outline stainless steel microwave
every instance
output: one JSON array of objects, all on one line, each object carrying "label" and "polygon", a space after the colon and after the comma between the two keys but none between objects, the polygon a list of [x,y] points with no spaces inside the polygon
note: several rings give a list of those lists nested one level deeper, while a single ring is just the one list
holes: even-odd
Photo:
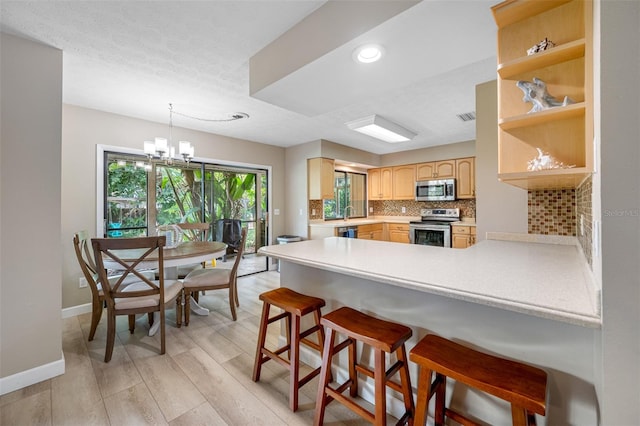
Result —
[{"label": "stainless steel microwave", "polygon": [[445,179],[421,181],[416,181],[415,196],[415,201],[444,201],[455,200],[456,192],[456,184],[455,179],[451,178],[452,179]]}]

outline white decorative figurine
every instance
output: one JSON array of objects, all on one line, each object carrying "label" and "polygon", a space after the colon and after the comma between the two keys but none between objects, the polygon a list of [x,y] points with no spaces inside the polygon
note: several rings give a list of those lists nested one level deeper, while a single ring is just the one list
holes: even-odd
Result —
[{"label": "white decorative figurine", "polygon": [[568,166],[563,163],[558,161],[550,155],[543,152],[540,148],[536,148],[538,153],[537,157],[533,159],[528,162],[528,171],[535,171],[552,169],[565,168],[572,168],[576,165],[568,165]]},{"label": "white decorative figurine", "polygon": [[524,93],[523,101],[530,102],[534,105],[528,113],[538,112],[547,109],[560,106],[564,106],[576,103],[567,96],[564,97],[563,101],[559,101],[557,100],[547,92],[546,84],[541,80],[534,77],[532,82],[520,80],[516,84]]},{"label": "white decorative figurine", "polygon": [[529,56],[539,52],[541,52],[549,49],[555,47],[555,43],[553,43],[550,39],[549,41],[547,37],[543,40],[529,49],[528,48],[527,53]]}]

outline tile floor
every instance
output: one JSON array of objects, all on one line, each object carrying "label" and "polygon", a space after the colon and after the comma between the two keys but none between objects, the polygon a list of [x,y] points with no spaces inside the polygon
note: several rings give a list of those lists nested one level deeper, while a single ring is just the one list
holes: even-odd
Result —
[{"label": "tile floor", "polygon": [[[237,322],[231,320],[226,291],[210,291],[200,299],[202,304],[212,310],[208,317],[192,315],[189,327],[175,328],[175,311],[167,310],[167,353],[159,356],[159,336],[149,337],[146,316],[137,319],[135,334],[129,334],[126,317],[119,318],[117,336],[112,362],[103,363],[107,322],[104,316],[92,343],[86,340],[90,323],[89,314],[63,319],[63,346],[66,368],[65,374],[0,397],[0,424],[4,426],[47,425],[311,425],[313,419],[318,378],[301,388],[299,411],[293,414],[288,407],[288,372],[274,361],[264,364],[260,382],[254,383],[251,378],[261,306],[258,295],[262,292],[279,286],[279,273],[272,271],[239,278],[240,305]],[[368,423],[335,401],[327,409],[325,424],[359,425]],[[269,341],[275,346],[278,332],[277,327],[271,327]]]}]

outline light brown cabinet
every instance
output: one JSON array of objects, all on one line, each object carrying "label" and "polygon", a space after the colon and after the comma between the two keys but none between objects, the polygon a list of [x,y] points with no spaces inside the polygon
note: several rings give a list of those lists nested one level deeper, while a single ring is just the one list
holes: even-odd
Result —
[{"label": "light brown cabinet", "polygon": [[359,225],[357,231],[357,238],[360,239],[379,240],[383,240],[383,223],[377,223],[375,224],[371,224]]},{"label": "light brown cabinet", "polygon": [[416,166],[412,164],[410,165],[406,165],[393,167],[392,170],[393,200],[413,200],[415,197]]},{"label": "light brown cabinet", "polygon": [[[589,0],[560,0],[548,1],[508,0],[494,6],[492,10],[498,29],[497,45],[498,67],[498,177],[501,181],[526,189],[546,189],[575,188],[593,169],[593,2]],[[519,80],[532,81],[535,77],[545,82],[549,94],[559,101],[568,95],[575,103],[531,112],[532,104],[522,100],[523,92],[516,84]],[[538,156],[538,150],[573,168],[562,168],[528,171],[529,162]],[[527,56],[527,50],[546,38],[555,43],[555,47]]]},{"label": "light brown cabinet", "polygon": [[335,165],[333,159],[323,158],[317,157],[319,158],[312,158],[307,160],[308,182],[308,197],[311,200],[326,199],[334,199],[334,173]]},{"label": "light brown cabinet", "polygon": [[388,238],[387,236],[388,241],[392,242],[405,243],[410,243],[409,228],[409,224],[401,224],[391,223],[387,225],[387,230]]},{"label": "light brown cabinet", "polygon": [[433,179],[437,179],[454,178],[456,173],[455,160],[448,160],[444,161],[423,163],[416,164],[416,179],[417,181]]},{"label": "light brown cabinet", "polygon": [[384,168],[372,169],[368,170],[368,194],[369,200],[391,200],[393,196],[393,181],[392,174],[393,172],[391,167]]},{"label": "light brown cabinet", "polygon": [[476,240],[476,226],[456,225],[452,225],[452,248],[467,248],[475,244]]},{"label": "light brown cabinet", "polygon": [[456,171],[456,197],[459,199],[466,199],[475,198],[475,157],[471,157],[467,158],[455,159]]}]

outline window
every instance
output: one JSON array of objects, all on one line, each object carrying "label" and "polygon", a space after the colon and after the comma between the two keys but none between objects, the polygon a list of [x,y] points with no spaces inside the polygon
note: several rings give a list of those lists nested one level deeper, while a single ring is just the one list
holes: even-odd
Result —
[{"label": "window", "polygon": [[[103,177],[103,216],[98,218],[103,224],[104,236],[111,238],[120,238],[155,235],[157,226],[185,222],[205,222],[210,224],[209,238],[227,242],[221,223],[231,220],[248,230],[245,246],[245,256],[257,253],[258,249],[268,243],[268,172],[264,169],[196,162],[186,163],[179,161],[168,164],[160,160],[149,160],[146,156],[108,151],[103,151],[101,156]],[[267,269],[267,258],[257,258],[262,266],[244,264],[251,273]]]},{"label": "window", "polygon": [[107,159],[107,179],[105,203],[106,236],[115,238],[143,236],[147,235],[147,198],[148,176],[147,170],[142,163],[137,162],[133,159],[111,154]]},{"label": "window", "polygon": [[328,220],[335,219],[342,219],[356,217],[366,217],[366,175],[362,174],[342,171],[334,171],[334,199],[330,200],[323,200],[324,218]]}]

